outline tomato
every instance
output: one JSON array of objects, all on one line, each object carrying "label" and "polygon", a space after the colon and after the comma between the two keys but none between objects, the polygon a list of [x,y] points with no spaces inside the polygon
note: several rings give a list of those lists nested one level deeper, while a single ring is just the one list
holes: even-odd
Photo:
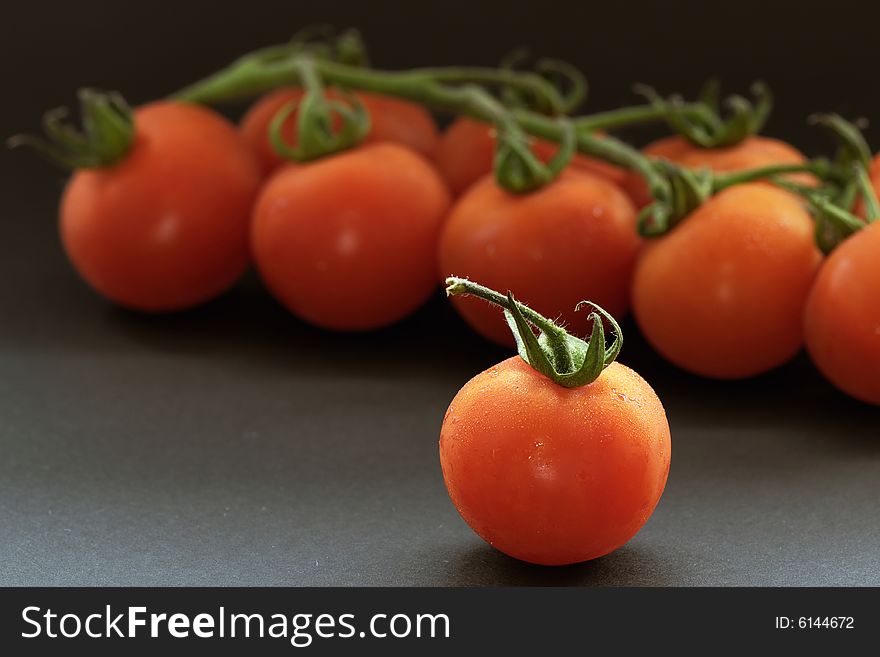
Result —
[{"label": "tomato", "polygon": [[[459,118],[450,125],[441,137],[436,148],[434,161],[455,196],[460,195],[480,179],[492,171],[495,148],[495,140],[492,128],[486,124],[467,118]],[[574,168],[596,174],[621,185],[628,177],[627,172],[597,159],[578,154],[572,160],[570,165]],[[534,153],[543,161],[548,162],[558,150],[558,144],[536,139],[532,148]]]},{"label": "tomato", "polygon": [[539,564],[560,565],[584,561],[605,555],[627,542],[643,526],[657,505],[667,479],[671,453],[670,432],[662,404],[650,386],[636,373],[621,364],[611,363],[594,382],[579,388],[563,388],[534,370],[519,357],[512,357],[474,377],[457,393],[444,418],[439,443],[442,472],[452,501],[467,524],[488,543],[512,557]]},{"label": "tomato", "polygon": [[[596,302],[617,318],[627,312],[632,271],[642,241],[637,235],[635,209],[624,193],[607,180],[582,172],[570,170],[542,189],[526,195],[517,195],[503,191],[490,175],[472,187],[454,206],[444,227],[440,242],[439,263],[442,274],[468,277],[500,291],[517,290],[520,300],[548,317],[559,317],[578,334],[586,329],[586,315],[574,311],[577,302],[587,299]],[[502,345],[513,345],[513,339],[502,316],[490,306],[472,298],[454,298],[453,302],[466,321],[482,335]]]},{"label": "tomato", "polygon": [[880,223],[875,222],[851,236],[833,251],[821,268],[808,298],[805,315],[805,335],[807,349],[817,367],[833,384],[851,396],[866,402],[880,405]]},{"label": "tomato", "polygon": [[[399,143],[430,157],[439,141],[439,133],[435,121],[427,111],[419,105],[390,97],[359,92],[357,96],[371,116],[371,131],[364,142],[369,143],[388,141]],[[292,100],[299,100],[303,94],[302,90],[297,88],[277,90],[262,97],[243,116],[240,123],[240,131],[257,155],[265,174],[269,174],[285,161],[275,152],[269,141],[268,134],[269,125],[279,110]],[[282,134],[286,143],[293,144],[296,140],[296,111],[282,125]],[[329,91],[327,97],[338,98],[338,94]]]},{"label": "tomato", "polygon": [[[806,162],[805,156],[793,146],[778,140],[761,136],[752,136],[733,146],[717,148],[703,148],[692,144],[681,136],[671,136],[655,142],[642,149],[646,155],[667,160],[676,164],[695,169],[706,167],[715,172],[728,173],[772,165],[795,164],[802,164]],[[647,187],[641,177],[634,173],[630,173],[622,184],[639,209],[653,201]],[[816,180],[808,174],[790,174],[787,179],[804,184],[813,184]]]},{"label": "tomato", "polygon": [[390,142],[366,146],[305,165],[282,168],[267,182],[256,203],[252,227],[252,242],[255,260],[262,278],[279,301],[297,315],[318,326],[344,331],[365,330],[388,325],[412,313],[428,298],[437,285],[435,257],[441,224],[450,206],[449,193],[439,175],[425,159],[408,149]]},{"label": "tomato", "polygon": [[76,270],[97,291],[117,304],[142,311],[173,311],[201,303],[223,292],[237,280],[249,263],[248,233],[250,211],[260,183],[259,169],[252,154],[232,125],[211,110],[183,103],[162,101],[147,105],[134,112],[135,138],[125,158],[113,166],[76,171],[65,188],[60,211],[60,234],[67,253]]},{"label": "tomato", "polygon": [[814,242],[812,219],[796,196],[760,182],[732,187],[713,197],[669,233],[646,246],[636,267],[632,296],[634,316],[647,340],[665,357],[682,368],[701,375],[724,379],[742,378],[764,372],[789,360],[802,347],[802,319],[805,302],[822,257]]}]

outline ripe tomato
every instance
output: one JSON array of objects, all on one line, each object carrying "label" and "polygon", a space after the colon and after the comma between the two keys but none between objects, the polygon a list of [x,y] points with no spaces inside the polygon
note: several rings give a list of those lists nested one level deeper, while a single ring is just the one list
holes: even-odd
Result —
[{"label": "ripe tomato", "polygon": [[[495,148],[495,140],[492,128],[486,124],[467,118],[459,118],[450,125],[440,138],[435,153],[434,159],[439,171],[447,182],[454,195],[460,195],[479,180],[492,171]],[[627,172],[602,161],[578,154],[572,160],[570,165],[574,168],[595,174],[621,185],[628,177]],[[544,162],[549,162],[558,149],[558,144],[536,139],[531,150]]]},{"label": "ripe tomato", "polygon": [[[709,149],[696,146],[679,136],[672,136],[654,142],[643,149],[644,154],[657,158],[661,158],[686,167],[695,169],[706,167],[717,173],[729,173],[771,165],[792,164],[802,164],[806,162],[805,156],[793,146],[778,140],[761,136],[752,136],[733,146]],[[647,187],[641,177],[634,173],[629,173],[622,184],[639,209],[653,201]],[[814,179],[808,174],[790,174],[787,179],[804,184],[814,184]]]},{"label": "ripe tomato", "polygon": [[442,471],[451,499],[466,523],[492,546],[513,557],[538,564],[563,565],[600,557],[623,545],[644,525],[658,502],[667,480],[671,451],[670,434],[665,412],[656,394],[638,374],[618,363],[611,363],[594,382],[580,388],[564,388],[538,373],[517,355],[472,378],[457,394],[444,417],[439,444]]},{"label": "ripe tomato", "polygon": [[261,180],[255,158],[232,125],[213,111],[189,104],[160,101],[134,111],[135,139],[125,158],[114,166],[76,171],[66,187],[60,210],[60,232],[66,252],[79,274],[102,295],[123,306],[144,311],[173,311],[201,303],[225,291],[243,272],[249,263],[248,232],[250,211]]},{"label": "ripe tomato", "polygon": [[[429,113],[419,105],[390,97],[359,92],[357,96],[371,115],[371,131],[364,142],[371,143],[387,141],[403,144],[428,157],[432,155],[439,139],[439,134],[435,121]],[[268,136],[269,126],[273,118],[282,107],[293,100],[299,100],[304,93],[298,88],[278,89],[262,97],[243,116],[240,123],[240,129],[245,139],[255,151],[266,176],[285,161],[271,146]],[[287,118],[282,127],[282,134],[286,143],[294,144],[296,140],[296,111]],[[329,91],[327,97],[338,98],[338,94]]]},{"label": "ripe tomato", "polygon": [[833,251],[821,268],[808,298],[805,315],[805,336],[807,349],[817,367],[836,386],[851,396],[866,402],[880,405],[880,223],[875,222],[851,236]]},{"label": "ripe tomato", "polygon": [[731,187],[708,201],[668,234],[647,245],[638,260],[633,286],[633,311],[638,324],[649,342],[665,357],[682,368],[701,375],[724,379],[742,378],[764,372],[789,360],[801,348],[803,307],[822,257],[814,242],[812,220],[796,196],[765,184],[755,183]]},{"label": "ripe tomato", "polygon": [[[624,193],[606,180],[580,171],[566,171],[556,180],[538,191],[525,195],[506,193],[489,175],[472,187],[454,206],[444,226],[440,244],[439,263],[442,274],[467,277],[499,290],[516,290],[520,300],[546,316],[563,320],[577,334],[587,331],[586,314],[573,310],[578,302],[588,299],[600,305],[617,318],[626,313],[632,272],[641,241],[637,234],[635,209]],[[513,339],[501,313],[477,299],[457,297],[451,300],[465,320],[482,335],[502,345],[513,345]]]},{"label": "ripe tomato", "polygon": [[409,149],[392,143],[373,144],[305,165],[282,168],[267,182],[255,206],[252,228],[252,242],[255,260],[262,278],[278,300],[303,319],[326,328],[350,331],[371,329],[389,325],[416,310],[436,288],[436,248],[441,225],[450,205],[449,193],[440,177],[427,161]]}]

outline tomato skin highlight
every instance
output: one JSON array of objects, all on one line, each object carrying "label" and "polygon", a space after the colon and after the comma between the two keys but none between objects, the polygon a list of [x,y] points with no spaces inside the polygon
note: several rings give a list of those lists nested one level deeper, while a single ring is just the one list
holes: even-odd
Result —
[{"label": "tomato skin highlight", "polygon": [[786,362],[796,354],[803,344],[802,325],[803,309],[822,256],[814,242],[812,220],[796,196],[760,183],[737,185],[718,194],[686,218],[667,235],[647,244],[639,258],[633,285],[633,311],[638,324],[646,338],[661,355],[685,370],[704,376],[722,379],[735,379],[760,374]]},{"label": "tomato skin highlight", "polygon": [[440,461],[449,496],[465,522],[490,545],[517,559],[543,565],[561,565],[581,562],[606,555],[632,538],[652,514],[666,485],[672,445],[665,412],[653,389],[637,374],[619,363],[611,363],[595,382],[579,388],[562,388],[543,376],[518,357],[510,358],[474,377],[457,393],[444,418],[439,443]]},{"label": "tomato skin highlight", "polygon": [[302,166],[282,168],[267,182],[256,203],[252,226],[252,245],[258,270],[271,291],[290,311],[315,325],[341,331],[367,330],[389,325],[407,316],[423,304],[437,286],[435,256],[441,224],[451,204],[448,189],[431,165],[422,157],[408,149],[390,142],[365,146]]},{"label": "tomato skin highlight", "polygon": [[[577,335],[587,334],[587,313],[574,311],[580,301],[587,299],[599,304],[615,317],[622,317],[628,309],[630,284],[637,255],[642,243],[637,234],[635,209],[623,191],[604,179],[577,171],[566,171],[555,181],[534,193],[517,195],[504,191],[490,175],[472,187],[454,206],[443,228],[439,252],[440,274],[468,277],[496,290],[515,290],[519,300],[548,317],[558,318]],[[513,346],[514,340],[501,313],[478,299],[457,296],[451,301],[467,322],[483,336],[502,345]]]},{"label": "tomato skin highlight", "polygon": [[[386,141],[402,144],[428,157],[432,155],[439,140],[439,131],[433,117],[420,105],[381,95],[358,92],[356,95],[370,114],[371,129],[364,143],[376,143]],[[279,110],[290,101],[300,101],[304,92],[298,88],[285,88],[266,94],[251,106],[240,121],[240,131],[255,153],[266,177],[287,161],[275,152],[269,140],[268,131],[270,123]],[[292,145],[296,143],[296,111],[283,122],[281,133],[285,142]],[[339,94],[329,90],[328,98],[339,99]]]},{"label": "tomato skin highlight", "polygon": [[[656,158],[660,158],[690,168],[696,169],[707,167],[715,173],[730,173],[772,165],[801,164],[806,163],[806,157],[790,144],[771,138],[757,135],[748,137],[737,145],[717,148],[703,148],[692,144],[682,137],[677,135],[661,139],[650,144],[643,149],[643,154]],[[621,183],[638,208],[643,208],[653,201],[645,181],[635,172],[628,174],[626,180]],[[816,184],[815,179],[811,175],[798,173],[785,176],[791,181],[809,185]]]},{"label": "tomato skin highlight", "polygon": [[65,249],[76,270],[95,290],[117,304],[140,311],[161,312],[179,310],[204,302],[223,292],[237,280],[250,262],[248,238],[250,210],[261,180],[255,159],[231,124],[211,110],[183,103],[159,100],[134,111],[135,140],[127,156],[114,166],[75,172],[66,187],[60,208],[60,234]]},{"label": "tomato skin highlight", "polygon": [[[435,150],[434,162],[455,196],[459,196],[492,171],[495,148],[495,139],[492,126],[465,117],[461,117],[454,121],[441,136]],[[628,172],[599,160],[578,153],[568,165],[572,168],[594,174],[621,185],[628,179]],[[534,140],[532,150],[542,161],[548,162],[558,150],[558,145],[544,140]]]},{"label": "tomato skin highlight", "polygon": [[880,223],[875,222],[851,236],[837,247],[826,260],[821,268],[811,291],[806,307],[804,325],[807,349],[814,363],[827,379],[850,396],[871,404],[880,405]]}]

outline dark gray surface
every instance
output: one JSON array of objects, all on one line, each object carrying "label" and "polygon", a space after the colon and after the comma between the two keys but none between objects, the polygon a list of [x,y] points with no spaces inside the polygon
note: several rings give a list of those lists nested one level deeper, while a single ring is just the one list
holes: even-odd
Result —
[{"label": "dark gray surface", "polygon": [[474,585],[485,584],[652,584],[657,585],[880,584],[880,410],[849,401],[822,381],[803,357],[775,373],[744,383],[712,383],[681,374],[652,356],[630,326],[622,360],[640,370],[656,388],[667,408],[674,441],[670,482],[655,515],[633,541],[611,556],[581,566],[550,569],[522,565],[486,547],[459,519],[445,493],[437,457],[437,436],[445,407],[466,379],[506,355],[470,334],[440,296],[414,318],[391,330],[360,336],[333,335],[308,328],[276,306],[252,275],[225,297],[195,311],[168,317],[146,317],[114,309],[87,290],[68,267],[53,232],[58,175],[21,159],[15,163],[22,184],[10,192],[9,215],[0,227],[0,530],[0,584]]}]

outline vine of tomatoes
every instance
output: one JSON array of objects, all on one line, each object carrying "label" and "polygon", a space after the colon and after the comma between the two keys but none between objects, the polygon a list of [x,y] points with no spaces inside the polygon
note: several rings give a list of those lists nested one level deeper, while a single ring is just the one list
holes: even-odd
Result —
[{"label": "vine of tomatoes", "polygon": [[[82,90],[82,130],[66,125],[57,111],[45,116],[48,140],[16,137],[73,172],[60,202],[60,239],[76,271],[91,287],[116,304],[146,312],[178,311],[217,297],[234,284],[252,261],[270,293],[299,319],[336,332],[383,329],[415,312],[437,289],[438,273],[461,316],[481,335],[520,353],[476,376],[459,391],[444,417],[439,446],[444,482],[461,517],[487,542],[516,558],[540,564],[567,564],[599,557],[626,543],[645,524],[660,499],[670,468],[670,432],[663,406],[650,386],[635,372],[615,362],[623,340],[617,320],[632,308],[637,326],[656,351],[682,369],[708,378],[735,379],[757,376],[789,361],[804,345],[818,368],[840,391],[880,406],[880,157],[873,158],[857,127],[837,116],[818,117],[840,142],[835,159],[808,159],[793,146],[758,133],[769,111],[769,93],[760,86],[755,104],[734,96],[727,115],[710,92],[699,102],[667,101],[649,93],[649,104],[581,117],[569,116],[572,99],[547,71],[447,67],[393,72],[367,68],[349,39],[315,44],[296,42],[258,51],[169,98],[131,110],[118,95]],[[649,121],[664,121],[679,133],[637,150],[605,131]],[[236,126],[204,105],[243,97],[259,97]],[[456,117],[441,136],[431,109]],[[605,329],[614,331],[614,342],[606,347]]]}]

